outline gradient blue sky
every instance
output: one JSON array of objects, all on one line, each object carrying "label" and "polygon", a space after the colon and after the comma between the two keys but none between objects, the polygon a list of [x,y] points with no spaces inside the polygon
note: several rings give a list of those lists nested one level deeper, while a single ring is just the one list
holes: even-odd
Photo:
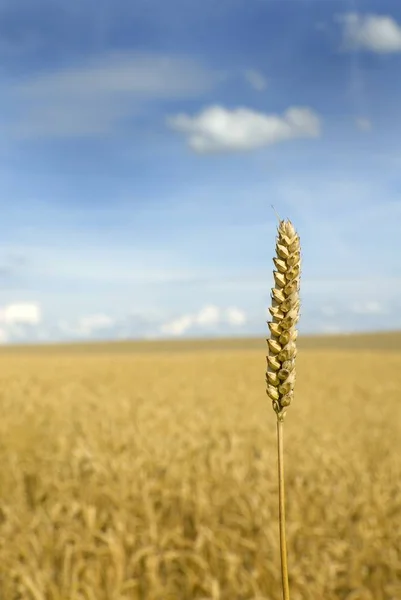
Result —
[{"label": "gradient blue sky", "polygon": [[267,334],[266,319],[272,281],[272,260],[277,222],[271,204],[282,217],[291,217],[300,234],[303,250],[302,308],[301,333],[401,328],[401,3],[397,0],[218,0],[0,0],[0,341],[5,342],[181,336]]}]

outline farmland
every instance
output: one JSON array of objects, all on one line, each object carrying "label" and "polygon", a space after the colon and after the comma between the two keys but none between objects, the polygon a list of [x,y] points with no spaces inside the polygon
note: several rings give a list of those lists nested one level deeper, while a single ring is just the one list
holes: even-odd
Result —
[{"label": "farmland", "polygon": [[[214,342],[148,342],[2,349],[0,356],[0,599],[5,600],[280,600],[275,416],[264,390],[265,348],[263,340],[221,340]],[[400,600],[401,591],[401,334],[386,334],[300,339],[295,400],[286,418],[285,437],[288,550],[291,600]]]}]

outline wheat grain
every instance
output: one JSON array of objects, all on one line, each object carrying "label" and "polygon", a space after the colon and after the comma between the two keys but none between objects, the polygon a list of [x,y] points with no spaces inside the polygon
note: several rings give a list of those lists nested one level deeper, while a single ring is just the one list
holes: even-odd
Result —
[{"label": "wheat grain", "polygon": [[295,328],[299,315],[300,242],[299,237],[290,221],[283,221],[279,223],[276,247],[276,256],[273,260],[277,270],[273,272],[275,285],[272,289],[272,304],[269,310],[272,316],[272,321],[268,323],[270,331],[270,337],[267,341],[268,345],[267,368],[266,376],[267,392],[272,401],[273,408],[281,421],[284,417],[287,408],[292,402],[295,378],[295,365],[297,332]]}]

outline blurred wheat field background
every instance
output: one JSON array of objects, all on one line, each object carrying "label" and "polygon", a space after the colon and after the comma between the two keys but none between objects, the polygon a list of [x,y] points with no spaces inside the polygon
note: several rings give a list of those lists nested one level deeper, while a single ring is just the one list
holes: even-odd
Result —
[{"label": "blurred wheat field background", "polygon": [[[1,600],[277,600],[281,599],[278,521],[275,415],[265,392],[265,353],[263,349],[234,347],[199,349],[195,346],[184,351],[114,351],[106,345],[100,350],[54,350],[2,352],[0,362],[0,596]],[[291,600],[401,600],[401,351],[350,349],[302,347],[297,360],[296,398],[286,419],[285,440],[287,527]]]}]

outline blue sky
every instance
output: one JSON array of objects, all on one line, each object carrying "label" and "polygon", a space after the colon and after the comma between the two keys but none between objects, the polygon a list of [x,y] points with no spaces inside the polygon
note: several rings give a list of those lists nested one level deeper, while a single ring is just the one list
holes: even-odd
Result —
[{"label": "blue sky", "polygon": [[398,0],[219,0],[96,0],[0,0],[0,342],[11,342],[230,335],[265,335],[277,220],[271,204],[282,218],[291,218],[302,237],[303,260],[301,333],[401,329],[401,24],[401,5]]}]

